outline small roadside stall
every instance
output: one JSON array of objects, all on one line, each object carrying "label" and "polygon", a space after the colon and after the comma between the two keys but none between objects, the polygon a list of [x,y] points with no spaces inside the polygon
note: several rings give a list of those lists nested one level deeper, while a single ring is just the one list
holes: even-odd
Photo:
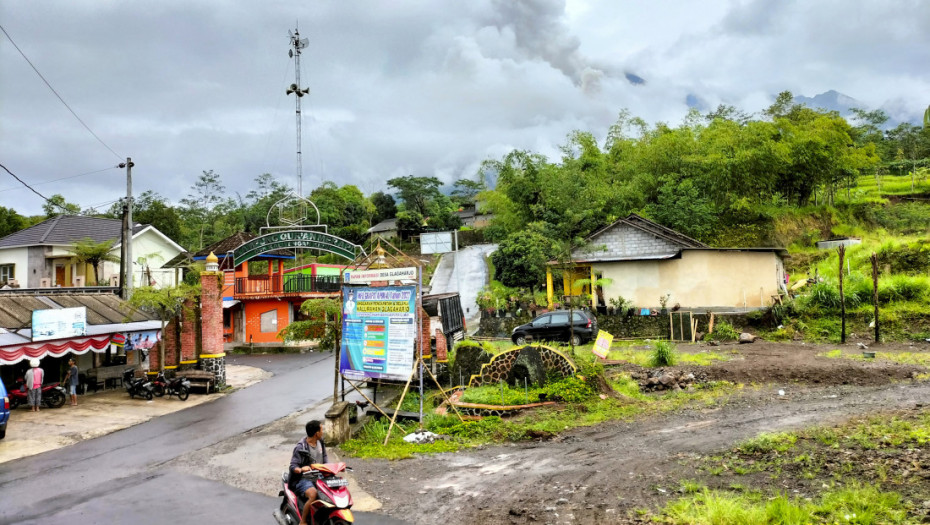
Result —
[{"label": "small roadside stall", "polygon": [[87,388],[96,389],[119,385],[122,371],[128,368],[142,368],[146,366],[147,351],[158,341],[161,326],[159,321],[131,308],[115,294],[114,288],[72,290],[74,289],[21,289],[0,291],[0,378],[8,385],[13,385],[27,367],[29,359],[38,358],[49,382],[59,381],[66,373],[68,360],[74,358],[78,367],[82,391]]}]

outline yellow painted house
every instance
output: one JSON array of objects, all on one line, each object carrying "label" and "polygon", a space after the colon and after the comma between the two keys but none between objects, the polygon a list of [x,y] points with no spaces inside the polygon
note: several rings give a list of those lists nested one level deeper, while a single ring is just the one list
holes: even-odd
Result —
[{"label": "yellow painted house", "polygon": [[[689,309],[754,309],[770,306],[783,291],[785,284],[784,258],[788,252],[781,248],[712,248],[694,239],[635,214],[631,214],[591,234],[587,239],[586,247],[573,252],[571,264],[550,263],[547,273],[547,289],[550,305],[581,297],[593,307],[607,306],[611,298],[621,297],[640,308],[660,308],[663,302]],[[553,284],[552,268],[561,268],[563,277],[559,294]],[[581,287],[575,283],[582,279]]]}]

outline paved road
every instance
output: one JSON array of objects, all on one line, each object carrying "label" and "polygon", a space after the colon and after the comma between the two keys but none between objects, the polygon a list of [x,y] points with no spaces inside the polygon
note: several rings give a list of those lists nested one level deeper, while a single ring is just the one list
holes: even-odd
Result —
[{"label": "paved road", "polygon": [[469,333],[477,332],[480,315],[480,311],[476,303],[477,294],[488,281],[488,271],[485,258],[498,247],[495,243],[470,246],[463,248],[457,253],[448,253],[443,255],[434,273],[430,283],[430,294],[454,292],[459,291]]},{"label": "paved road", "polygon": [[[242,434],[309,407],[313,416],[321,419],[329,405],[333,386],[333,354],[310,354],[231,357],[231,362],[259,367],[275,373],[272,378],[209,403],[192,407],[118,432],[38,455],[0,464],[0,523],[131,523],[138,525],[173,523],[273,523],[271,513],[279,502],[277,498],[237,489],[223,483],[188,474],[167,465],[174,459]],[[358,523],[398,524],[402,522],[372,514],[360,514]],[[286,457],[280,465],[267,466],[277,472],[285,469]]]}]

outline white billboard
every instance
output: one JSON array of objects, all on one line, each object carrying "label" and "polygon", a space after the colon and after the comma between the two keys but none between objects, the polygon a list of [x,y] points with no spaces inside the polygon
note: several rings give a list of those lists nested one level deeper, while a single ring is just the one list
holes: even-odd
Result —
[{"label": "white billboard", "polygon": [[453,238],[453,232],[436,232],[434,233],[424,233],[420,235],[421,245],[421,254],[445,253],[454,251]]},{"label": "white billboard", "polygon": [[86,336],[86,307],[37,310],[32,311],[32,341],[38,341]]}]

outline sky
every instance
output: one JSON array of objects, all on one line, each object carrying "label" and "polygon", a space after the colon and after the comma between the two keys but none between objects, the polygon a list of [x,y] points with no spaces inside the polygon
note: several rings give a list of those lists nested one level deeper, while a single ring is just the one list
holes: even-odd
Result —
[{"label": "sky", "polygon": [[[579,129],[602,139],[623,109],[652,123],[680,124],[687,111],[689,95],[707,110],[724,102],[751,113],[765,109],[782,90],[809,97],[834,89],[869,109],[882,108],[897,120],[918,122],[930,102],[930,3],[922,0],[730,0],[699,2],[684,0],[620,0],[318,1],[266,0],[259,2],[208,0],[8,0],[0,5],[0,123],[0,164],[46,197],[59,193],[83,208],[105,209],[126,195],[126,170],[116,166],[131,156],[133,195],[150,189],[177,205],[204,171],[217,172],[229,196],[244,198],[264,172],[295,188],[298,183],[295,97],[285,92],[296,76],[287,33],[296,29],[309,45],[301,52],[300,84],[310,92],[302,98],[302,185],[305,194],[325,181],[358,186],[366,195],[387,189],[386,180],[404,175],[435,176],[448,185],[460,178],[475,179],[480,163],[522,148],[557,160],[569,134]],[[43,199],[0,168],[0,205],[26,215],[41,214]]]}]

